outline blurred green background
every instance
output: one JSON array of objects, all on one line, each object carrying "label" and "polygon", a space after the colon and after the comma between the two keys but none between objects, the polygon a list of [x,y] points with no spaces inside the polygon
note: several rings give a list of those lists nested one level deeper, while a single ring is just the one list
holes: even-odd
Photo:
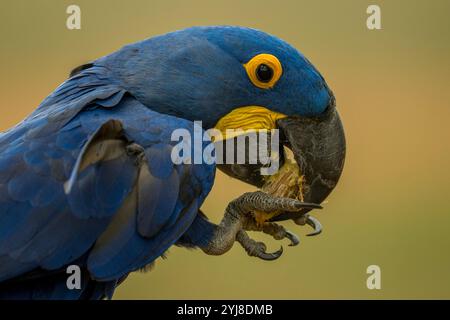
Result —
[{"label": "blurred green background", "polygon": [[[356,298],[450,298],[450,142],[450,63],[450,1],[364,1],[298,1],[120,1],[2,0],[0,4],[0,78],[1,106],[0,129],[4,130],[22,120],[64,79],[73,67],[111,52],[128,43],[189,26],[227,24],[254,27],[279,36],[301,50],[322,73],[335,93],[348,139],[348,156],[342,180],[322,211],[315,213],[326,228],[321,236],[313,238],[302,237],[302,245],[293,248],[285,246],[285,254],[278,261],[266,262],[248,257],[239,245],[222,257],[207,256],[200,252],[172,247],[166,260],[159,260],[151,272],[133,274],[116,292],[115,299],[218,298],[275,299]],[[203,208],[212,221],[219,221],[228,202],[251,188],[219,174],[215,186]],[[366,27],[366,9],[369,4],[379,4],[382,11],[382,31],[369,31]],[[78,3],[82,12],[82,30],[66,30],[66,6]],[[366,267],[372,264],[380,265],[382,273],[382,290],[366,289]],[[280,244],[268,237],[254,236],[266,240],[270,249],[277,249]],[[302,236],[308,231],[290,223],[285,224]]]}]

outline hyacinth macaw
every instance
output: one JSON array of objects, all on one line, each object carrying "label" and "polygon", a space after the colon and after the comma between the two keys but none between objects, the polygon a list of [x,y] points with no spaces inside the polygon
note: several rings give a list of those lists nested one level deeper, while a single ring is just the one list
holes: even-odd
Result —
[{"label": "hyacinth macaw", "polygon": [[[115,289],[130,273],[150,265],[172,245],[201,248],[206,254],[219,255],[229,250],[236,240],[250,255],[269,260],[277,258],[282,252],[266,253],[264,244],[250,239],[245,230],[258,230],[272,235],[277,239],[288,238],[294,243],[298,242],[293,234],[271,221],[257,225],[247,213],[252,210],[285,212],[271,220],[295,219],[318,226],[306,213],[320,204],[335,186],[342,170],[345,148],[343,130],[335,106],[334,96],[321,75],[303,55],[284,41],[260,31],[239,27],[194,27],[134,43],[78,68],[23,121],[0,135],[0,297],[11,299],[92,299],[111,298]],[[194,120],[202,121],[203,130],[211,128],[233,111],[239,116],[240,123],[255,124],[258,128],[281,129],[283,144],[291,148],[306,178],[305,201],[274,197],[262,192],[247,193],[230,203],[220,224],[212,224],[199,209],[214,183],[216,165],[212,164],[175,164],[170,153],[177,142],[171,141],[171,133],[178,128],[195,131]],[[251,167],[243,165],[222,165],[222,170],[234,177],[261,187],[261,176]],[[80,266],[81,288],[69,289],[66,282],[68,265]],[[258,117],[271,120],[257,123]],[[247,113],[247,106],[258,106]],[[228,128],[232,128],[233,121],[228,121]]]}]

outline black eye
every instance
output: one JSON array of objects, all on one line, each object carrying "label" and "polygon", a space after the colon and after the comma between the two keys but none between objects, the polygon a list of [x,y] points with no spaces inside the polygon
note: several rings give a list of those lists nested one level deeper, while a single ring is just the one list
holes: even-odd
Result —
[{"label": "black eye", "polygon": [[265,64],[261,64],[257,67],[256,71],[256,75],[259,81],[266,83],[271,81],[270,80],[272,79],[274,71],[267,65]]}]

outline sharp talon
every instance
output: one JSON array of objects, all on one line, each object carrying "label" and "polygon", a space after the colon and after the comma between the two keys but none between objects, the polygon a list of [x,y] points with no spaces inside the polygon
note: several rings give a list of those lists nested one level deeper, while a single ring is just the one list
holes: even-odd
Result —
[{"label": "sharp talon", "polygon": [[314,228],[314,232],[306,235],[309,236],[314,236],[320,234],[322,231],[322,226],[320,222],[315,218],[311,216],[308,216],[306,223],[310,226]]},{"label": "sharp talon", "polygon": [[281,246],[279,250],[273,253],[269,253],[263,252],[258,254],[257,257],[258,257],[263,260],[270,261],[278,259],[282,254],[283,252],[283,247]]},{"label": "sharp talon", "polygon": [[302,202],[299,201],[297,205],[295,206],[299,209],[307,208],[308,209],[323,209],[323,207],[319,204],[314,203]]},{"label": "sharp talon", "polygon": [[292,242],[288,245],[291,246],[297,246],[300,242],[298,236],[291,232],[287,230],[286,231],[286,235],[285,237],[289,239]]}]

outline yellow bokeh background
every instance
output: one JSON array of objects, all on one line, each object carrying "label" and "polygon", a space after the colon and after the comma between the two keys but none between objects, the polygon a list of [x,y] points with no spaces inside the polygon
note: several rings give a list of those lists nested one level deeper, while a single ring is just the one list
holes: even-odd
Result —
[{"label": "yellow bokeh background", "polygon": [[[8,129],[27,115],[64,79],[73,67],[111,52],[128,43],[193,25],[239,25],[257,28],[279,36],[301,50],[322,73],[335,93],[347,134],[348,155],[342,180],[322,211],[315,213],[324,226],[324,233],[314,238],[303,237],[308,231],[287,221],[286,226],[303,236],[301,245],[293,248],[285,246],[284,254],[278,261],[266,262],[248,257],[238,244],[224,256],[210,257],[197,250],[171,248],[166,260],[159,259],[152,272],[132,274],[116,291],[115,299],[226,298],[246,299],[385,298],[450,298],[450,89],[450,34],[450,1],[380,1],[351,0],[337,1],[270,1],[258,0],[182,1],[42,0],[36,1],[2,0],[0,4],[0,97],[1,105],[0,130]],[[218,173],[217,182],[202,208],[213,221],[219,221],[228,202],[242,193],[253,189]],[[366,9],[369,4],[380,4],[382,15],[382,30],[370,31],[366,28]],[[70,31],[65,27],[68,4],[79,4],[82,14],[82,29]],[[382,273],[382,290],[368,290],[366,286],[366,268],[373,264],[380,265]],[[280,244],[273,239],[255,234],[256,238],[266,240],[270,249],[277,249]]]}]

